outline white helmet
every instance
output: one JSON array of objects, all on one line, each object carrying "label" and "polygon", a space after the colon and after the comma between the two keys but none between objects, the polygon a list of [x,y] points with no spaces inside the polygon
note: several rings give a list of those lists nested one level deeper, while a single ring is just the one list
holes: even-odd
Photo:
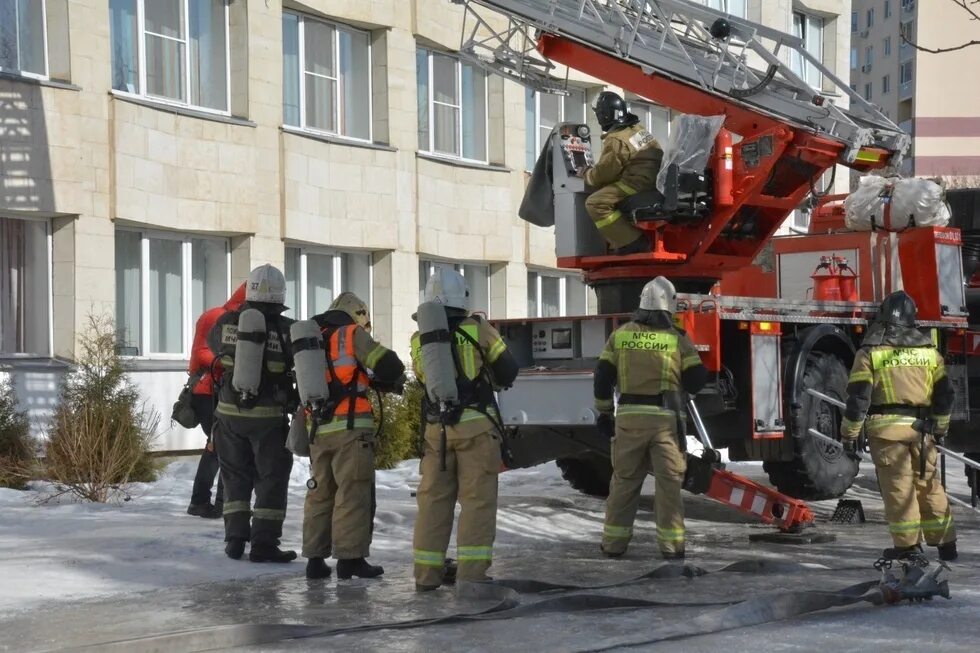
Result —
[{"label": "white helmet", "polygon": [[674,286],[669,280],[662,276],[659,276],[654,279],[645,285],[641,292],[639,308],[643,310],[658,311],[665,311],[673,314],[676,309],[676,291]]},{"label": "white helmet", "polygon": [[247,302],[278,304],[285,304],[286,283],[283,273],[277,268],[269,264],[265,264],[252,270],[247,281],[245,298]]},{"label": "white helmet", "polygon": [[437,303],[449,308],[454,308],[469,312],[469,289],[463,276],[452,268],[443,266],[436,266],[427,281],[424,293],[424,301]]}]

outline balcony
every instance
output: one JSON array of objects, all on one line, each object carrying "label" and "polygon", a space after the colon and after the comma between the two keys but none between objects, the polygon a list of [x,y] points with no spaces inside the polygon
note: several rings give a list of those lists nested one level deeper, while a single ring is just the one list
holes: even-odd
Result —
[{"label": "balcony", "polygon": [[899,87],[899,101],[903,101],[905,100],[912,99],[914,95],[915,86],[914,79],[907,82],[901,83]]}]

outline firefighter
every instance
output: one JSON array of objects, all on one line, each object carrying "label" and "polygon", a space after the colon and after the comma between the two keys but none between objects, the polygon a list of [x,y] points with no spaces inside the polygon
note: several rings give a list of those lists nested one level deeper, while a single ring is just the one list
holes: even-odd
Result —
[{"label": "firefighter", "polygon": [[[943,358],[929,337],[915,328],[917,309],[911,297],[901,290],[885,298],[856,355],[847,387],[847,404],[841,425],[841,436],[848,453],[856,452],[861,431],[865,427],[894,546],[883,551],[883,557],[893,559],[922,551],[920,542],[923,537],[928,545],[937,547],[940,560],[956,560],[956,536],[947,497],[936,472],[937,450],[912,426],[918,420],[932,420],[934,438],[941,439],[947,434],[954,395],[953,387],[945,371]],[[920,478],[921,456],[925,456],[925,478]]]},{"label": "firefighter", "polygon": [[601,156],[594,166],[578,170],[587,185],[596,189],[586,200],[586,209],[599,230],[617,255],[650,252],[650,243],[646,236],[625,217],[617,207],[622,200],[641,191],[654,188],[663,157],[663,150],[655,138],[640,124],[637,115],[628,112],[626,102],[616,93],[603,91],[597,97],[592,107],[596,118],[603,131]]},{"label": "firefighter", "polygon": [[[208,309],[197,319],[189,367],[189,375],[202,375],[192,392],[192,407],[199,423],[207,438],[205,448],[201,456],[193,485],[191,501],[187,510],[187,514],[208,518],[220,518],[223,513],[223,484],[219,473],[219,465],[212,437],[212,430],[214,418],[214,377],[220,377],[220,365],[214,363],[215,355],[207,344],[207,338],[216,321],[226,312],[237,310],[244,301],[246,283],[242,283],[223,306]],[[211,505],[211,488],[216,476],[218,477],[214,503]]]},{"label": "firefighter", "polygon": [[[288,484],[293,458],[286,448],[287,418],[299,404],[290,371],[293,366],[288,333],[292,320],[284,316],[285,280],[281,271],[270,264],[253,269],[247,281],[244,304],[238,310],[225,313],[216,323],[209,336],[209,346],[217,354],[224,369],[215,415],[214,438],[225,488],[224,510],[226,553],[232,559],[242,558],[246,541],[252,541],[248,559],[254,562],[290,562],[296,558],[295,552],[280,550],[279,545],[286,508]],[[258,331],[242,332],[247,315],[252,323],[258,318]],[[256,370],[254,379],[244,378],[245,369]],[[254,511],[251,505],[253,489],[255,493]]]},{"label": "firefighter", "polygon": [[[705,385],[707,374],[695,347],[684,333],[675,328],[672,318],[677,304],[674,285],[664,277],[657,277],[643,287],[638,308],[631,320],[613,332],[600,356],[594,375],[595,406],[599,414],[597,426],[601,434],[611,438],[611,457],[613,472],[607,505],[601,549],[608,557],[620,557],[625,553],[631,538],[642,485],[651,470],[655,478],[654,506],[659,550],[664,559],[684,559],[685,537],[681,488],[686,468],[684,433],[679,427],[684,414],[685,393],[695,394]],[[614,417],[613,386],[619,390],[618,409]]]},{"label": "firefighter", "polygon": [[327,350],[327,378],[333,414],[319,425],[310,446],[311,472],[314,486],[308,491],[305,504],[303,530],[303,556],[307,558],[306,577],[312,579],[329,577],[331,570],[324,560],[332,554],[337,560],[337,576],[342,579],[378,577],[383,573],[383,567],[367,563],[372,536],[374,473],[374,419],[367,393],[370,384],[376,388],[396,391],[403,384],[405,367],[396,354],[378,343],[368,334],[371,327],[369,307],[352,292],[344,292],[336,298],[327,311],[313,318],[322,329],[324,346]]},{"label": "firefighter", "polygon": [[[494,389],[510,386],[517,376],[518,365],[497,331],[478,316],[469,314],[469,291],[462,276],[454,270],[440,267],[429,277],[424,293],[424,301],[442,304],[447,314],[450,335],[446,335],[452,348],[459,403],[454,415],[446,418],[426,397],[423,407],[426,423],[420,469],[422,478],[417,491],[418,513],[414,531],[414,572],[417,591],[435,590],[443,583],[453,583],[452,570],[445,557],[453,527],[454,511],[457,499],[460,505],[457,539],[458,579],[468,581],[484,581],[491,562],[496,526],[498,475],[502,462],[499,414],[495,408]],[[422,355],[423,339],[417,331],[411,338],[411,354],[416,377],[425,385]],[[445,453],[445,472],[441,465],[442,423],[446,422]]]}]

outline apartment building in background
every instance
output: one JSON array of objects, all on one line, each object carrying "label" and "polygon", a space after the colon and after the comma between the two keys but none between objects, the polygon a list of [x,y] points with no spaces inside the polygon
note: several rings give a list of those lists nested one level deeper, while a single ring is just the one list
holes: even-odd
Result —
[{"label": "apartment building in background", "polygon": [[[270,262],[285,270],[291,316],[304,319],[324,310],[339,292],[351,289],[371,302],[375,336],[405,357],[421,289],[435,265],[452,265],[462,272],[472,287],[473,308],[495,319],[581,314],[594,310],[594,300],[577,272],[556,268],[553,231],[528,225],[516,216],[526,180],[544,138],[558,120],[593,120],[589,106],[603,82],[570,72],[567,95],[539,95],[458,59],[462,10],[447,0],[0,0],[0,373],[12,374],[17,395],[41,429],[57,398],[59,380],[87,331],[89,315],[114,318],[121,352],[130,359],[132,379],[163,417],[159,450],[199,449],[201,436],[168,424],[169,409],[183,382],[195,320],[204,309],[222,303],[253,266]],[[847,71],[850,0],[706,0],[714,7],[800,35],[829,67]],[[633,110],[660,139],[669,135],[669,110],[629,95]]]},{"label": "apartment building in background", "polygon": [[918,50],[912,43],[932,50],[957,46],[980,38],[980,22],[953,0],[853,0],[851,19],[851,40],[850,61],[852,89],[877,106],[914,137],[911,153],[901,172],[907,176],[943,177],[953,185],[980,185],[980,90],[974,82],[974,72],[980,64],[980,46],[972,46],[957,51],[937,54]]}]

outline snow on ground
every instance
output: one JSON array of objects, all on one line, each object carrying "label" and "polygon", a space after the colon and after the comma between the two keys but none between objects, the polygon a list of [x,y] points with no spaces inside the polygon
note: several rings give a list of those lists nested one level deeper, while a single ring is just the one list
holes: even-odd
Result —
[{"label": "snow on ground", "polygon": [[[130,500],[103,506],[64,499],[38,504],[51,489],[41,485],[27,492],[0,490],[0,650],[41,650],[198,628],[245,623],[344,624],[397,620],[422,615],[436,616],[487,604],[457,599],[448,590],[418,597],[412,590],[411,549],[418,461],[406,461],[395,469],[378,473],[378,512],[371,560],[387,568],[383,581],[306,582],[301,561],[286,565],[257,565],[224,557],[222,523],[185,515],[197,459],[183,459],[169,465],[157,482],[129,487]],[[857,527],[826,524],[836,502],[813,503],[821,531],[837,534],[837,542],[806,547],[749,543],[747,535],[767,529],[703,498],[686,496],[689,562],[714,572],[737,560],[795,561],[808,565],[802,575],[708,574],[717,581],[662,581],[655,586],[658,601],[723,600],[806,586],[833,589],[877,577],[870,565],[888,540],[872,468],[865,468],[847,497],[861,499],[870,522]],[[625,559],[610,562],[599,554],[604,502],[582,496],[567,486],[553,464],[503,474],[493,574],[499,578],[530,578],[586,585],[634,578],[658,565],[651,510],[652,478],[645,487],[633,545]],[[809,650],[838,643],[835,637],[846,636],[849,650],[909,649],[914,641],[943,644],[947,650],[969,650],[980,627],[975,622],[980,612],[978,518],[965,510],[955,510],[963,555],[950,577],[954,601],[907,607],[841,609],[760,627],[692,638],[657,650],[715,651],[719,645],[734,650]],[[487,622],[411,631],[395,640],[389,630],[335,642],[346,650],[526,650],[532,642],[541,650],[567,650],[589,637],[608,637],[691,616],[696,610],[667,607],[655,617],[648,612],[519,618],[511,631]],[[292,472],[284,547],[299,549],[308,461],[297,459]],[[933,630],[909,639],[907,623],[924,618]],[[759,465],[743,464],[728,467],[764,481]],[[952,487],[962,497],[966,491],[957,469],[950,469]],[[312,642],[265,650],[324,649]]]}]

